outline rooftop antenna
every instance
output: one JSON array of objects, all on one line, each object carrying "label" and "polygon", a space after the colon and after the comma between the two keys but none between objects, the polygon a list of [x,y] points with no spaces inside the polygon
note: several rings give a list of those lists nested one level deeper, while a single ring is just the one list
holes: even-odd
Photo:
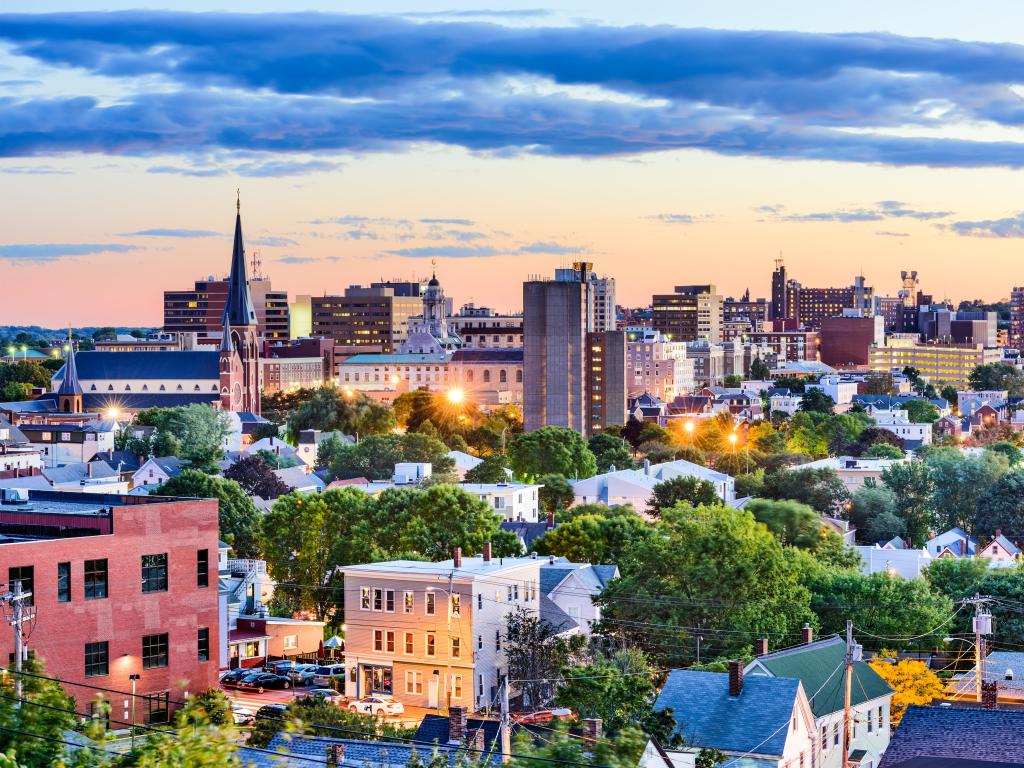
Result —
[{"label": "rooftop antenna", "polygon": [[783,256],[781,248],[778,257],[774,261],[775,269],[777,270],[783,266]]},{"label": "rooftop antenna", "polygon": [[252,251],[252,259],[251,263],[252,269],[252,279],[257,281],[262,280],[261,268],[262,262],[259,248]]}]

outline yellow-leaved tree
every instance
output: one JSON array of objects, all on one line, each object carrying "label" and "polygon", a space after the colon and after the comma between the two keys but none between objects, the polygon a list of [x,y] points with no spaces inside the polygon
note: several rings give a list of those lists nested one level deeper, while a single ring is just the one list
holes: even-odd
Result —
[{"label": "yellow-leaved tree", "polygon": [[944,690],[943,682],[922,662],[908,659],[894,663],[877,660],[870,662],[871,668],[883,678],[895,691],[891,704],[891,721],[893,726],[897,726],[903,714],[909,705],[929,705],[934,698],[943,696]]}]

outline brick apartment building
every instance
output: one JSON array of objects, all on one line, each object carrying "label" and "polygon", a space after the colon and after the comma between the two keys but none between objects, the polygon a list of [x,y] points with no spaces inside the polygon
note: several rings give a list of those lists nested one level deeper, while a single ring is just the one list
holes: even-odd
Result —
[{"label": "brick apartment building", "polygon": [[[0,501],[0,578],[9,587],[20,581],[23,591],[30,592],[36,623],[27,642],[28,653],[42,660],[47,674],[64,681],[64,687],[76,700],[78,712],[88,712],[98,692],[78,684],[127,692],[131,690],[130,674],[138,674],[135,714],[137,722],[166,722],[175,701],[217,685],[219,623],[218,600],[218,513],[216,500],[172,499],[34,490],[16,499],[9,490]],[[109,693],[112,720],[126,720],[130,717],[129,694]],[[14,633],[5,625],[0,635],[0,658],[13,665]]]}]

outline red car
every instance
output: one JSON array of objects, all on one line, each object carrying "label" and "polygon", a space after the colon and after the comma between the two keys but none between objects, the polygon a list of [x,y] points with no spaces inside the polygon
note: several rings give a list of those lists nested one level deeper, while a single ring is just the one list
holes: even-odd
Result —
[{"label": "red car", "polygon": [[527,724],[534,723],[547,723],[557,719],[560,720],[568,720],[574,718],[574,714],[571,710],[564,708],[556,708],[554,709],[542,709],[531,712],[517,713],[512,713],[511,716],[515,722]]}]

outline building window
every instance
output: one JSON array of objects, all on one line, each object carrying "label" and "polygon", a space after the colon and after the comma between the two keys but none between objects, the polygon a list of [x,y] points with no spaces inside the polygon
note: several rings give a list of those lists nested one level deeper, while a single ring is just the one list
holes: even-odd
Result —
[{"label": "building window", "polygon": [[404,635],[404,651],[406,655],[414,655],[414,636],[412,632],[406,632]]},{"label": "building window", "polygon": [[57,586],[58,602],[66,603],[71,601],[71,566],[70,562],[58,563],[57,570]]},{"label": "building window", "polygon": [[379,652],[383,652],[383,630],[374,630],[373,634],[374,642],[374,651]]},{"label": "building window", "polygon": [[478,610],[482,610],[483,608],[483,597],[482,593],[478,593],[477,596],[477,606]]},{"label": "building window", "polygon": [[432,592],[428,592],[425,594],[426,602],[426,606],[425,611],[427,615],[435,615],[435,594]]},{"label": "building window", "polygon": [[28,594],[26,598],[22,600],[22,605],[34,605],[34,596],[33,592],[34,582],[34,566],[22,566],[20,567],[10,567],[8,570],[9,574],[8,579],[8,588],[13,592],[16,584],[20,584],[22,594]]},{"label": "building window", "polygon": [[423,690],[423,683],[422,672],[417,671],[407,670],[406,673],[406,694],[422,694]]},{"label": "building window", "polygon": [[409,614],[413,614],[414,604],[414,593],[411,591],[405,591],[404,594],[404,613]]},{"label": "building window", "polygon": [[821,725],[821,747],[822,751],[828,750],[828,736],[827,725]]},{"label": "building window", "polygon": [[141,559],[142,571],[142,592],[147,593],[167,591],[168,586],[167,571],[167,553],[152,555],[143,555]]},{"label": "building window", "polygon": [[197,551],[197,588],[206,588],[209,584],[209,549],[201,549]]},{"label": "building window", "polygon": [[108,594],[108,568],[106,559],[98,559],[96,560],[85,560],[84,565],[84,596],[86,600],[107,598]]},{"label": "building window", "polygon": [[383,590],[380,588],[373,588],[373,611],[383,611]]},{"label": "building window", "polygon": [[395,653],[395,631],[387,631],[385,636],[386,640],[386,652],[391,654]]},{"label": "building window", "polygon": [[165,667],[168,665],[168,635],[164,633],[162,634],[144,636],[142,639],[142,651],[143,669],[151,669]]},{"label": "building window", "polygon": [[486,368],[483,372],[483,382],[486,383],[490,383],[490,370]]},{"label": "building window", "polygon": [[834,722],[833,727],[833,744],[838,746],[839,742],[839,724]]},{"label": "building window", "polygon": [[146,722],[150,724],[161,724],[169,722],[169,691],[149,695],[145,697],[146,709]]},{"label": "building window", "polygon": [[360,610],[370,610],[371,605],[370,600],[370,588],[366,587],[361,587]]},{"label": "building window", "polygon": [[108,641],[85,643],[85,677],[91,677],[104,676],[108,674],[109,662],[109,646]]},{"label": "building window", "polygon": [[296,650],[298,647],[298,635],[287,635],[283,636],[283,650]]},{"label": "building window", "polygon": [[880,705],[877,710],[878,726],[879,730],[883,729],[884,724],[883,707]]},{"label": "building window", "polygon": [[453,659],[461,658],[461,639],[456,637],[451,639],[451,653]]},{"label": "building window", "polygon": [[507,374],[506,370],[502,369],[499,372],[499,383],[503,384],[507,383]]},{"label": "building window", "polygon": [[395,590],[385,590],[385,612],[395,612]]},{"label": "building window", "polygon": [[426,655],[429,657],[434,657],[436,649],[435,646],[435,635],[429,632],[426,636]]},{"label": "building window", "polygon": [[460,600],[460,594],[451,594],[451,613],[452,617],[460,617],[461,613]]},{"label": "building window", "polygon": [[501,641],[500,630],[496,630],[495,635],[495,647],[496,651],[501,651]]},{"label": "building window", "polygon": [[207,662],[210,658],[210,643],[209,628],[198,628],[197,637],[197,656],[199,662]]},{"label": "building window", "polygon": [[453,679],[453,698],[461,699],[463,695],[463,679],[461,675],[455,675]]}]

